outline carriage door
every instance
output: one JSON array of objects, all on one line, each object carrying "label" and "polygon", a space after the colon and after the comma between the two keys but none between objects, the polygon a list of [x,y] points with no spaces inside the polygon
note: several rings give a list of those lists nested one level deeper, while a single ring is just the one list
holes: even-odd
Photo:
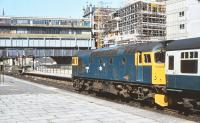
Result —
[{"label": "carriage door", "polygon": [[136,74],[136,80],[139,82],[143,81],[143,71],[142,58],[142,53],[141,52],[137,52],[135,55],[135,60]]},{"label": "carriage door", "polygon": [[176,79],[174,75],[178,74],[177,73],[176,69],[178,69],[175,67],[178,67],[180,63],[176,60],[177,57],[175,52],[171,51],[173,52],[167,52],[166,59],[166,67],[167,81],[168,86],[173,86],[171,84],[173,83],[171,82],[176,83]]}]

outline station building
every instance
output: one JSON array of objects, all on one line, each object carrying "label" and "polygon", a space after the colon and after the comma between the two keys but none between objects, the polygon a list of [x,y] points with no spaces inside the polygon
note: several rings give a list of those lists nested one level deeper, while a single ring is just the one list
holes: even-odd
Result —
[{"label": "station building", "polygon": [[[32,55],[42,55],[42,52],[45,52],[44,49],[49,49],[47,56],[72,56],[74,51],[75,52],[78,50],[90,49],[94,49],[95,45],[94,41],[91,36],[91,32],[90,21],[87,19],[77,19],[59,18],[55,18],[23,17],[9,17],[1,16],[0,19],[0,49],[4,49],[7,48],[7,55],[19,55],[19,56],[24,55],[19,50],[18,54],[15,53],[17,52],[10,52],[9,50],[10,48],[14,49],[18,49],[22,48],[27,49],[31,49],[29,48],[41,50],[41,52],[37,52],[40,54],[29,54]],[[42,49],[37,49],[40,48]]]},{"label": "station building", "polygon": [[61,18],[39,17],[16,17],[0,16],[0,59],[9,58],[9,59],[7,64],[11,65],[17,65],[22,66],[31,62],[36,65],[36,58],[45,58],[45,65],[47,60],[48,59],[53,58],[57,64],[71,64],[71,57],[75,55],[80,50],[95,49],[95,42],[92,36],[90,24],[90,20],[86,19],[77,19]]}]

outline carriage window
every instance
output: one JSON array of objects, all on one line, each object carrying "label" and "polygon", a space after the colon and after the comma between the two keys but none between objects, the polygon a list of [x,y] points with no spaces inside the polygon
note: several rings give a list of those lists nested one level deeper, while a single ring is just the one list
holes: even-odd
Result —
[{"label": "carriage window", "polygon": [[198,58],[198,52],[194,52],[194,58]]},{"label": "carriage window", "polygon": [[158,52],[156,53],[155,54],[155,62],[158,63],[164,63],[165,61],[165,52]]},{"label": "carriage window", "polygon": [[181,73],[197,73],[198,65],[198,60],[181,60]]},{"label": "carriage window", "polygon": [[151,58],[150,54],[146,54],[144,55],[145,59],[145,63],[151,63]]},{"label": "carriage window", "polygon": [[181,73],[189,73],[194,74],[198,72],[198,52],[183,52],[185,55],[186,56],[182,58],[181,56]]},{"label": "carriage window", "polygon": [[184,53],[181,53],[181,58],[184,58]]},{"label": "carriage window", "polygon": [[169,56],[169,64],[168,69],[170,70],[174,70],[174,56]]},{"label": "carriage window", "polygon": [[190,52],[190,58],[194,58],[194,52]]},{"label": "carriage window", "polygon": [[185,52],[185,58],[188,58],[188,52]]},{"label": "carriage window", "polygon": [[198,52],[182,52],[181,55],[181,59],[189,59],[198,58]]},{"label": "carriage window", "polygon": [[170,70],[174,70],[174,56],[169,56],[169,64],[168,69]]}]

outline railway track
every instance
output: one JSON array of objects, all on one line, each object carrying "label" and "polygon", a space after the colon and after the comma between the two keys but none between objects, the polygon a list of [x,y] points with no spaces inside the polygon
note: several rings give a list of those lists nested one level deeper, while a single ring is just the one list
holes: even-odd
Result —
[{"label": "railway track", "polygon": [[97,98],[103,99],[109,101],[117,103],[124,104],[131,106],[137,107],[143,109],[148,110],[173,116],[184,119],[193,121],[198,122],[200,123],[200,113],[198,112],[189,114],[184,112],[183,110],[175,108],[175,107],[170,109],[168,108],[161,108],[156,106],[150,105],[152,104],[143,103],[135,101],[131,101],[117,96],[106,93],[100,93],[102,94],[91,92],[82,91],[84,92],[78,92],[74,90],[72,81],[69,79],[65,80],[62,78],[59,79],[59,77],[55,78],[50,77],[48,78],[43,78],[42,76],[38,76],[34,75],[35,76],[25,75],[11,75],[14,77],[30,81],[36,83],[54,87],[65,90],[77,93],[79,93]]}]

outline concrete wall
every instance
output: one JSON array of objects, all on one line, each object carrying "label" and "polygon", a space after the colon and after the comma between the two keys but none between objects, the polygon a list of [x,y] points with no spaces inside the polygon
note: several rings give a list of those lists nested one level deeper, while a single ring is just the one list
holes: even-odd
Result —
[{"label": "concrete wall", "polygon": [[[187,38],[200,37],[200,13],[199,15],[200,9],[200,2],[197,1],[199,0],[169,0],[166,2],[167,6],[167,39],[170,40],[182,39]],[[181,29],[179,25],[184,24],[184,29]],[[180,12],[184,12],[184,16],[180,16]]]},{"label": "concrete wall", "polygon": [[196,37],[200,37],[200,2],[197,1],[199,0],[189,0],[187,1],[189,6],[190,6],[188,9],[188,22],[189,20],[188,26],[188,28],[189,36],[187,37],[191,38]]}]

